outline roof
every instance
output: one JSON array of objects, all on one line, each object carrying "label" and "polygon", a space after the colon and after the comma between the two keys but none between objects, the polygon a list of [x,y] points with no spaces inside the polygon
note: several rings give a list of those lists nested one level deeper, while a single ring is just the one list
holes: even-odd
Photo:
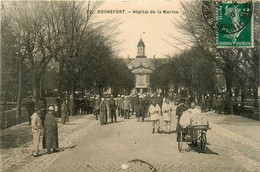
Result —
[{"label": "roof", "polygon": [[146,74],[150,74],[154,72],[150,69],[141,67],[139,67],[134,69],[133,68],[132,73],[137,73],[135,74],[139,73]]},{"label": "roof", "polygon": [[154,64],[147,58],[135,58],[128,66],[129,69],[132,70],[136,69],[137,68],[144,68],[152,70],[156,69],[155,68]]},{"label": "roof", "polygon": [[141,38],[140,41],[138,43],[137,47],[145,47],[145,45],[143,41],[142,40]]}]

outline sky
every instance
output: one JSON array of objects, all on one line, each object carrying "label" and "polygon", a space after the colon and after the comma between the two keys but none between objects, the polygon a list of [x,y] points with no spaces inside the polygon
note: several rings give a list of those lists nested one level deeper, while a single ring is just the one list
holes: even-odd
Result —
[{"label": "sky", "polygon": [[[179,1],[175,0],[169,1],[129,1],[125,2],[113,1],[104,2],[99,8],[100,11],[95,14],[98,18],[103,20],[116,18],[123,23],[118,26],[119,35],[115,39],[121,43],[116,47],[120,49],[119,55],[124,58],[130,57],[131,58],[135,58],[137,53],[137,45],[141,37],[145,44],[146,48],[146,54],[148,58],[152,58],[155,55],[156,58],[164,58],[166,54],[174,54],[182,52],[165,41],[167,41],[172,43],[181,49],[186,49],[180,45],[176,45],[181,43],[169,37],[169,33],[170,34],[177,38],[184,39],[185,35],[182,35],[173,23],[173,21],[180,20],[181,12],[181,7]],[[133,13],[133,10],[149,10],[148,14],[139,14]],[[116,11],[111,13],[102,13],[102,10],[121,10],[120,13],[116,14]],[[173,12],[167,14],[162,11],[167,10]],[[156,11],[152,14],[151,10]],[[159,9],[162,13],[158,13]]]}]

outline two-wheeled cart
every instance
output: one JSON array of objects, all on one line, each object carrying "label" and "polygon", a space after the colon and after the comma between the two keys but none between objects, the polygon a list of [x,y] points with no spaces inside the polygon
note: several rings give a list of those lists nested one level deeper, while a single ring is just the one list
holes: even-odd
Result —
[{"label": "two-wheeled cart", "polygon": [[[182,146],[183,142],[188,142],[188,140],[184,138],[184,129],[188,130],[186,136],[189,135],[189,141],[191,141],[194,145],[198,145],[199,151],[200,152],[205,152],[206,150],[207,137],[206,136],[207,130],[210,130],[209,125],[199,125],[193,126],[189,125],[189,126],[185,128],[181,128],[179,132],[177,134],[179,138],[177,139],[178,143],[178,149],[180,153],[182,150]],[[199,142],[200,142],[200,144],[196,144]]]}]

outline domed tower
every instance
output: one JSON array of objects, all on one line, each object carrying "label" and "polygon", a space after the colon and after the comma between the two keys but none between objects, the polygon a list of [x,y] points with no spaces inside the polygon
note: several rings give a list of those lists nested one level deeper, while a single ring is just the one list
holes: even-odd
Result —
[{"label": "domed tower", "polygon": [[135,88],[133,91],[138,93],[147,92],[150,88],[150,75],[152,74],[155,69],[155,67],[152,61],[148,60],[150,59],[146,57],[145,52],[145,45],[142,39],[143,38],[141,38],[137,45],[137,55],[135,59],[128,65],[128,67],[135,76],[136,79]]},{"label": "domed tower", "polygon": [[137,50],[137,58],[146,58],[145,53],[145,45],[142,39],[140,39],[139,43],[138,41]]}]

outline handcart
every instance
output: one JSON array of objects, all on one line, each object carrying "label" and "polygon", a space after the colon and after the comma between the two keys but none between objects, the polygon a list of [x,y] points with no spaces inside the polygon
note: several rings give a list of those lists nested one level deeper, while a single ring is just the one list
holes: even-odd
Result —
[{"label": "handcart", "polygon": [[[199,152],[205,152],[206,150],[207,137],[206,136],[207,130],[211,130],[210,129],[209,125],[197,125],[193,126],[189,125],[188,127],[179,129],[181,130],[176,134],[180,136],[176,136],[180,138],[178,140],[177,138],[178,144],[178,149],[180,153],[182,150],[182,146],[183,142],[187,142],[190,141],[195,145],[197,145],[199,149]],[[190,136],[190,138],[189,140],[184,138],[184,131],[186,128],[187,133],[186,136]],[[200,143],[198,146],[198,140]]]}]

